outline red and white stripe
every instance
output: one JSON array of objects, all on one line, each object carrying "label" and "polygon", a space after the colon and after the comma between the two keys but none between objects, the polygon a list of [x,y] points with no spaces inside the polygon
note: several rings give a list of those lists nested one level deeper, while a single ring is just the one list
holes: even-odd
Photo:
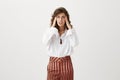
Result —
[{"label": "red and white stripe", "polygon": [[50,57],[48,66],[47,67],[47,80],[73,80],[74,76],[73,78],[74,75],[74,72],[72,63],[71,58],[70,56],[65,56],[67,57],[60,57],[62,58],[54,57]]}]

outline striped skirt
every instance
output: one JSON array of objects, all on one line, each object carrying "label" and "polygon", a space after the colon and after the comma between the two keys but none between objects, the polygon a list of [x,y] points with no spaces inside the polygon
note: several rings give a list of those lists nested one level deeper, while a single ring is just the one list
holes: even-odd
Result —
[{"label": "striped skirt", "polygon": [[74,76],[73,78],[74,74],[74,72],[72,63],[71,58],[70,56],[65,56],[67,57],[59,57],[61,58],[55,57],[50,57],[49,62],[47,66],[47,80],[73,80]]}]

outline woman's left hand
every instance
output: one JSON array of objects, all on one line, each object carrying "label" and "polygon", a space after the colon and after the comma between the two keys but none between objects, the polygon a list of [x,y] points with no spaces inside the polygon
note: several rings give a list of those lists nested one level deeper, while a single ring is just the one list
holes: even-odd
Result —
[{"label": "woman's left hand", "polygon": [[65,18],[66,24],[69,30],[70,28],[71,30],[72,26],[69,22],[67,18],[67,15]]}]

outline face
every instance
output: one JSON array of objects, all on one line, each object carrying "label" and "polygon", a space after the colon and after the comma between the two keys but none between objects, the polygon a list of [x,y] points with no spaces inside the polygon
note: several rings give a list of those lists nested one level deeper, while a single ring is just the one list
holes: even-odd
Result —
[{"label": "face", "polygon": [[59,27],[64,27],[65,23],[65,19],[66,15],[63,13],[61,13],[56,16],[57,23]]}]

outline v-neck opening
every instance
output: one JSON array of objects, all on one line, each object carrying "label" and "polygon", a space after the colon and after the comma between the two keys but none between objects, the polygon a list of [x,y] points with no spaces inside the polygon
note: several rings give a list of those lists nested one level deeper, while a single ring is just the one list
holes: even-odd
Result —
[{"label": "v-neck opening", "polygon": [[58,36],[61,38],[66,34],[67,30],[65,30],[65,32]]}]

